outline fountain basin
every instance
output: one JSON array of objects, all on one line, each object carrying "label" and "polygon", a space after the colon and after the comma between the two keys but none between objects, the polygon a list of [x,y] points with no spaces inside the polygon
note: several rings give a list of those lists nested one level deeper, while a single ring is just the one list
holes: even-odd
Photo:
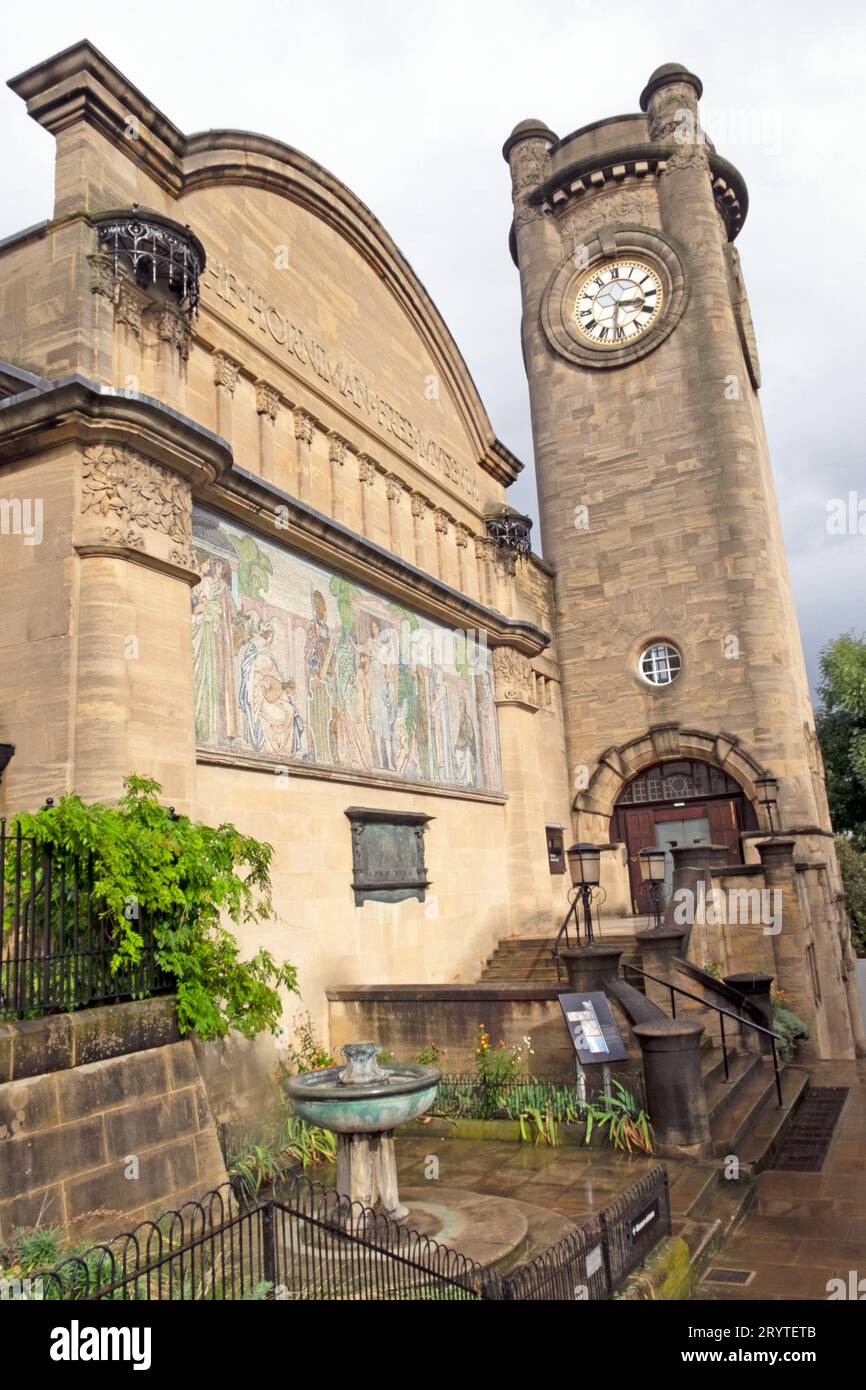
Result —
[{"label": "fountain basin", "polygon": [[441,1074],[437,1068],[418,1064],[390,1064],[384,1079],[346,1085],[340,1079],[344,1069],[336,1067],[288,1078],[287,1088],[295,1111],[302,1120],[340,1134],[377,1133],[390,1131],[424,1114],[434,1101]]}]

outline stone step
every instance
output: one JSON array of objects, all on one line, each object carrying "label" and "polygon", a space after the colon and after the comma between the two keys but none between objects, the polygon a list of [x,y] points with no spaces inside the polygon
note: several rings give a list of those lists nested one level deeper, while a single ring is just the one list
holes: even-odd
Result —
[{"label": "stone step", "polygon": [[781,1072],[783,1107],[779,1108],[772,1069],[768,1068],[771,1085],[767,1104],[758,1116],[757,1121],[741,1146],[740,1156],[742,1164],[748,1164],[756,1174],[770,1166],[810,1085],[808,1074],[786,1065]]},{"label": "stone step", "polygon": [[711,1133],[723,1140],[732,1125],[739,1123],[739,1106],[749,1089],[750,1083],[754,1082],[756,1093],[762,1093],[766,1085],[766,1079],[759,1054],[740,1053],[732,1054],[729,1050],[728,1057],[729,1076],[725,1078],[724,1065],[715,1064],[712,1069],[711,1078],[706,1085],[707,1106]]},{"label": "stone step", "polygon": [[737,1088],[729,1103],[715,1108],[710,1118],[710,1127],[714,1153],[720,1156],[733,1153],[743,1161],[743,1145],[750,1135],[756,1128],[762,1113],[775,1095],[775,1081],[772,1069],[761,1059],[757,1065],[751,1067],[742,1085]]},{"label": "stone step", "polygon": [[[557,984],[556,966],[551,954],[555,937],[508,937],[502,939],[482,970],[481,981],[523,982]],[[605,934],[603,939],[620,947],[623,953],[622,961],[634,961],[639,959],[640,947],[632,934],[613,935]],[[562,979],[564,983],[565,973],[563,968]]]}]

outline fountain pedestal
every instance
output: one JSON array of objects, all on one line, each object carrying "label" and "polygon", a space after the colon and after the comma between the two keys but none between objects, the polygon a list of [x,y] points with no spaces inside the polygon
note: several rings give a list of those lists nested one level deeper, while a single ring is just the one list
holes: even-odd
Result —
[{"label": "fountain pedestal", "polygon": [[431,1066],[395,1064],[383,1069],[377,1062],[379,1043],[358,1043],[345,1045],[342,1050],[347,1066],[306,1073],[289,1079],[288,1091],[297,1115],[307,1122],[330,1130],[337,1135],[337,1190],[352,1202],[398,1221],[405,1219],[409,1211],[399,1200],[393,1130],[425,1113],[433,1103],[442,1072]]},{"label": "fountain pedestal", "polygon": [[408,1208],[401,1204],[399,1198],[393,1133],[337,1134],[336,1185],[339,1192],[367,1208],[382,1212],[392,1220],[403,1221],[408,1214]]}]

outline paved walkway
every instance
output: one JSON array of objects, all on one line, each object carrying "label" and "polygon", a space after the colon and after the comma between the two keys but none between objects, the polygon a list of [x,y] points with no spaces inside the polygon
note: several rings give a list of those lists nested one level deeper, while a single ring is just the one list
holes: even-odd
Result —
[{"label": "paved walkway", "polygon": [[[428,1182],[432,1191],[438,1182],[445,1186],[529,1202],[575,1219],[599,1210],[635,1182],[659,1160],[589,1147],[571,1147],[485,1141],[427,1138],[423,1135],[397,1138],[398,1181],[415,1189]],[[427,1177],[430,1155],[438,1160],[438,1176],[432,1180]]]},{"label": "paved walkway", "polygon": [[850,1270],[866,1280],[866,1061],[795,1064],[809,1073],[814,1086],[847,1086],[851,1090],[820,1173],[763,1172],[757,1180],[757,1196],[744,1219],[711,1266],[754,1271],[752,1279],[743,1287],[702,1283],[694,1296],[698,1298],[753,1300],[826,1299],[828,1280],[841,1279],[848,1283]]}]

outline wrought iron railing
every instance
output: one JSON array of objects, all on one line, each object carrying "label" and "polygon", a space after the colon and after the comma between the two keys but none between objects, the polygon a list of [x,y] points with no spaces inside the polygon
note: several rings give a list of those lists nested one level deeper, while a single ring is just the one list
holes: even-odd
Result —
[{"label": "wrought iron railing", "polygon": [[99,246],[112,255],[115,281],[122,266],[126,266],[137,284],[143,287],[158,284],[170,292],[191,319],[198,313],[200,298],[200,278],[205,266],[205,255],[202,245],[189,228],[155,214],[143,214],[135,203],[131,210],[100,221],[98,228]]},{"label": "wrought iron railing", "polygon": [[725,1019],[731,1020],[742,1028],[749,1028],[761,1038],[769,1039],[779,1109],[784,1107],[783,1092],[777,1044],[782,1042],[780,1035],[758,1023],[744,1011],[736,1012],[723,1008],[709,1000],[667,980],[650,973],[630,963],[623,963],[623,977],[628,983],[628,973],[636,974],[643,980],[650,980],[669,991],[672,1018],[676,1019],[676,998],[680,996],[712,1010],[718,1015],[720,1027],[720,1039],[723,1056],[724,1079],[726,1083],[730,1081],[730,1064]]},{"label": "wrought iron railing", "polygon": [[0,820],[0,1017],[26,1018],[169,992],[174,979],[158,967],[151,923],[141,911],[134,924],[144,943],[138,962],[116,972],[111,964],[116,948],[111,921],[101,913],[93,892],[94,865],[37,844],[31,837],[23,836],[19,825],[10,833],[4,820]]},{"label": "wrought iron railing", "polygon": [[556,1245],[503,1277],[497,1275],[448,1247],[341,1197],[338,1193],[298,1175],[277,1186],[267,1200],[246,1199],[227,1185],[114,1238],[70,1255],[51,1269],[28,1271],[29,1296],[48,1300],[271,1301],[396,1300],[540,1300],[575,1301],[608,1299],[672,1227],[665,1168],[656,1166],[619,1198]]}]

